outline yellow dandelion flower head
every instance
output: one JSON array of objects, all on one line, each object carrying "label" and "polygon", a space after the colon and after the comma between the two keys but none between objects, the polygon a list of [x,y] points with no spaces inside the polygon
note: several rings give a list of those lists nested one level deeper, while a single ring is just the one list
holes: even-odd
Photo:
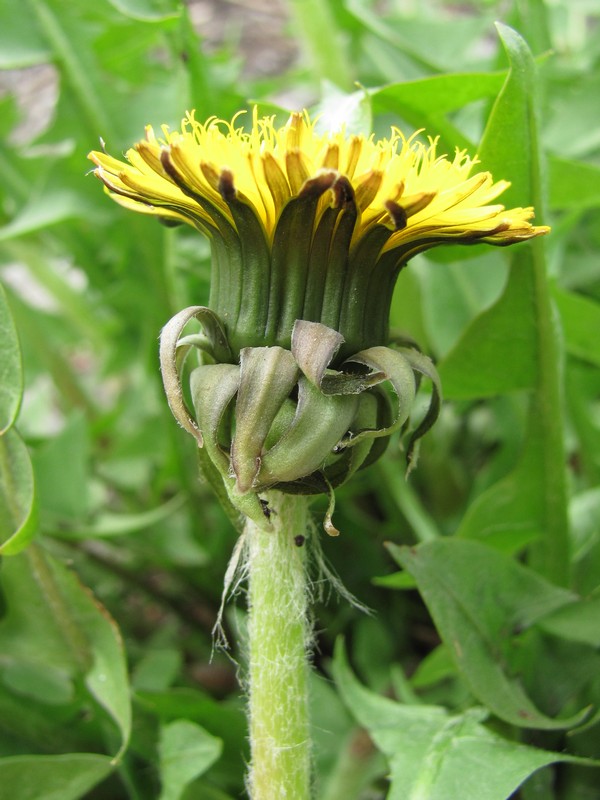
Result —
[{"label": "yellow dandelion flower head", "polygon": [[110,197],[125,207],[158,217],[168,224],[189,223],[210,238],[213,255],[210,306],[224,323],[234,352],[261,342],[288,347],[295,320],[320,322],[341,333],[345,340],[339,356],[386,340],[392,290],[400,268],[414,255],[438,244],[484,242],[503,246],[545,233],[549,228],[532,225],[533,208],[507,209],[496,200],[509,184],[503,180],[495,181],[489,172],[476,172],[477,159],[458,149],[452,157],[439,153],[437,138],[421,139],[418,132],[408,137],[394,127],[386,139],[348,134],[344,128],[323,131],[307,111],[292,113],[286,124],[278,126],[272,116],[259,117],[256,107],[246,130],[239,113],[229,123],[214,117],[199,123],[192,111],[183,120],[179,131],[164,125],[158,135],[148,126],[145,138],[127,151],[124,162],[97,150],[89,155]]},{"label": "yellow dandelion flower head", "polygon": [[180,132],[164,126],[160,137],[148,125],[145,139],[126,152],[127,164],[99,151],[89,155],[97,167],[96,174],[103,181],[112,197],[124,206],[172,220],[190,223],[209,233],[226,221],[237,228],[229,203],[233,195],[243,201],[261,222],[268,240],[272,241],[278,220],[289,201],[311,187],[323,190],[321,209],[353,199],[359,213],[353,236],[354,241],[374,226],[382,223],[392,231],[384,249],[405,248],[408,243],[430,246],[430,240],[480,239],[499,244],[530,238],[548,230],[528,223],[534,213],[530,207],[508,210],[493,201],[510,185],[505,181],[494,182],[490,172],[471,173],[478,160],[458,149],[452,158],[438,154],[437,138],[424,143],[414,134],[407,138],[398,128],[391,128],[390,137],[376,140],[373,136],[347,135],[344,126],[335,132],[319,132],[318,119],[311,119],[307,111],[293,113],[286,124],[277,128],[274,117],[259,117],[255,107],[249,132],[240,123],[242,111],[229,123],[214,117],[201,124],[192,111],[183,119]]}]

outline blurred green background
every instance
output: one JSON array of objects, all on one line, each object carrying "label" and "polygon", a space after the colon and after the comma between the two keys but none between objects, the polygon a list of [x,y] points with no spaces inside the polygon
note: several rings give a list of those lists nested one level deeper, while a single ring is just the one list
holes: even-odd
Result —
[{"label": "blurred green background", "polygon": [[[440,153],[465,146],[512,186],[503,198],[507,205],[536,205],[536,222],[554,226],[545,243],[509,250],[457,247],[417,257],[399,278],[391,325],[416,340],[440,367],[446,398],[441,418],[422,444],[419,467],[405,483],[403,455],[396,440],[383,459],[337,493],[338,540],[323,539],[324,555],[347,589],[374,612],[366,616],[327,585],[316,585],[313,712],[317,796],[326,800],[391,798],[592,800],[600,797],[597,770],[568,760],[569,756],[600,758],[600,726],[593,717],[600,693],[600,118],[600,4],[595,0],[445,2],[397,0],[200,0],[183,4],[170,0],[0,0],[0,279],[5,293],[0,320],[1,508],[3,550],[0,640],[0,797],[13,800],[144,799],[224,800],[243,796],[246,753],[244,701],[237,679],[243,663],[244,592],[226,607],[229,654],[214,649],[211,633],[236,532],[198,475],[194,442],[177,427],[162,396],[156,342],[161,327],[179,308],[208,301],[209,244],[192,230],[170,229],[117,207],[105,198],[85,156],[102,141],[117,156],[143,135],[145,124],[177,126],[186,109],[227,119],[256,102],[266,114],[307,107],[358,132],[385,135],[391,124],[440,136]],[[343,633],[354,671],[370,691],[364,696],[339,654],[331,677],[335,640]],[[461,746],[453,755],[430,743],[443,733]],[[420,545],[421,561],[385,545]],[[396,700],[378,711],[376,692]],[[387,713],[392,743],[378,730]],[[315,501],[315,521],[321,518],[326,500]]]}]

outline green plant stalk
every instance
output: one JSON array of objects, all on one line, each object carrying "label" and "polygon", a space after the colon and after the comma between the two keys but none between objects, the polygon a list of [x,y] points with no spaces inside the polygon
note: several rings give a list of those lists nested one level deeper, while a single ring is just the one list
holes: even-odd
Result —
[{"label": "green plant stalk", "polygon": [[563,586],[569,586],[570,558],[568,504],[565,463],[566,457],[563,437],[564,425],[562,386],[562,355],[559,342],[555,314],[552,304],[546,270],[543,245],[536,243],[532,258],[537,316],[538,354],[538,376],[536,389],[530,406],[530,434],[538,436],[543,448],[542,464],[544,472],[543,491],[543,528],[545,535],[541,541],[533,544],[530,550],[530,564],[549,580]]},{"label": "green plant stalk", "polygon": [[86,68],[81,56],[80,47],[76,47],[69,39],[68,35],[62,27],[59,20],[48,5],[42,0],[30,0],[29,4],[45,38],[51,47],[55,57],[61,67],[65,77],[68,82],[81,109],[94,141],[101,131],[106,138],[113,136],[112,132],[113,128],[100,100],[94,81],[90,76],[90,70]]},{"label": "green plant stalk", "polygon": [[329,3],[321,0],[290,0],[290,7],[313,63],[316,74],[321,80],[325,79],[335,84],[341,89],[351,92],[354,87],[351,77],[354,71],[346,53],[343,41],[337,29],[337,25]]},{"label": "green plant stalk", "polygon": [[303,539],[297,538],[307,536],[307,497],[270,492],[268,499],[273,531],[264,530],[248,519],[246,525],[247,562],[249,581],[249,671],[248,678],[251,761],[249,776],[249,789],[251,800],[308,800],[310,793],[310,743],[307,694],[308,672],[307,655],[310,637],[308,618],[308,592]]},{"label": "green plant stalk", "polygon": [[[538,353],[538,366],[537,383],[530,410],[532,431],[537,432],[543,447],[543,516],[545,536],[542,542],[534,543],[530,551],[530,563],[547,578],[562,586],[568,586],[570,579],[570,546],[565,446],[563,433],[565,429],[563,387],[564,356],[556,312],[551,295],[546,260],[546,246],[542,240],[531,242],[531,253]],[[530,109],[531,162],[530,169],[533,200],[538,213],[545,216],[545,195],[543,181],[543,165],[539,134],[538,112],[534,100]]]}]

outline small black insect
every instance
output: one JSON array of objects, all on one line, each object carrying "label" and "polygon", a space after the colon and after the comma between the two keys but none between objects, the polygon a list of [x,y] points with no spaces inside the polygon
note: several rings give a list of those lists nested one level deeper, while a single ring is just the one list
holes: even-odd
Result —
[{"label": "small black insect", "polygon": [[269,520],[274,512],[269,506],[268,501],[261,498],[258,499],[261,505],[264,516]]},{"label": "small black insect", "polygon": [[296,535],[294,538],[294,542],[297,547],[301,547],[304,545],[305,541],[305,537],[302,535]]}]

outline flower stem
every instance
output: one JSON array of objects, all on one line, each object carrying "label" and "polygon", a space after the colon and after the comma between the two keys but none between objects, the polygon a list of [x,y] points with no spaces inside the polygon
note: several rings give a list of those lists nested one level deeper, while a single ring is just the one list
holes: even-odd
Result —
[{"label": "flower stem", "polygon": [[307,611],[308,606],[304,540],[307,533],[307,498],[270,492],[268,499],[274,531],[264,531],[249,519],[246,525],[249,579],[249,702],[251,761],[249,777],[249,789],[252,800],[308,800],[310,793],[310,746],[307,693],[309,629]]}]

